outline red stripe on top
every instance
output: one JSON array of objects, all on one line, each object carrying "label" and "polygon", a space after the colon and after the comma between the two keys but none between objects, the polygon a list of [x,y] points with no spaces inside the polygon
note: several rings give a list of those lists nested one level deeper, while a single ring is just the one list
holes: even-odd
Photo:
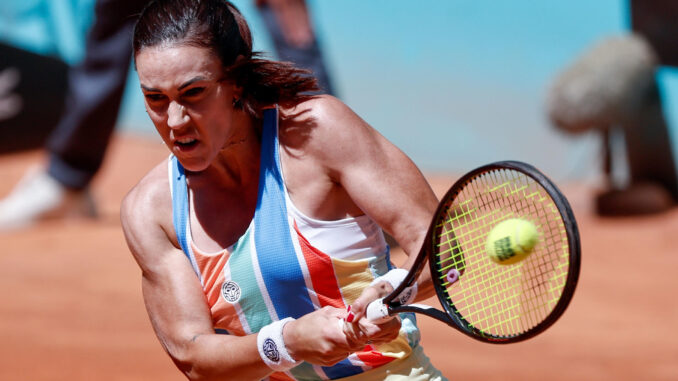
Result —
[{"label": "red stripe on top", "polygon": [[311,245],[307,239],[302,235],[295,221],[294,227],[298,237],[301,250],[308,268],[313,288],[317,294],[321,307],[328,306],[332,306],[338,308],[346,308],[340,290],[336,277],[332,260],[329,256]]},{"label": "red stripe on top", "polygon": [[367,365],[373,368],[378,367],[396,360],[396,358],[382,355],[379,351],[362,351],[355,353],[360,360]]},{"label": "red stripe on top", "polygon": [[277,372],[270,375],[269,378],[270,381],[295,381],[294,379],[288,376],[284,373],[280,372]]}]

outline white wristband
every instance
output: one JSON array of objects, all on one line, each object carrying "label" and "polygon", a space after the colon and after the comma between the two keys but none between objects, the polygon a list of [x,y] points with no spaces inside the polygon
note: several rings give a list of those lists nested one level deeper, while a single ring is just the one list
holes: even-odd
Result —
[{"label": "white wristband", "polygon": [[302,363],[293,359],[286,348],[283,337],[283,329],[285,324],[296,319],[289,317],[282,320],[274,322],[263,327],[259,332],[257,338],[257,345],[260,356],[266,365],[275,371],[284,372]]},{"label": "white wristband", "polygon": [[[404,269],[400,269],[396,268],[389,271],[385,274],[374,279],[370,284],[370,286],[373,286],[380,282],[385,281],[389,283],[393,287],[394,291],[404,280],[408,274],[408,271]],[[399,302],[403,305],[412,303],[417,295],[418,287],[415,281],[412,286],[406,288],[402,291],[398,297]]]}]

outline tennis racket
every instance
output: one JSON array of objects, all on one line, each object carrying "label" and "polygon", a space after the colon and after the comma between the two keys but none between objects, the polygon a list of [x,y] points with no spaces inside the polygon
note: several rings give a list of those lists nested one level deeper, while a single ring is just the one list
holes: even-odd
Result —
[{"label": "tennis racket", "polygon": [[[491,343],[511,343],[531,338],[547,329],[562,315],[573,296],[578,279],[580,267],[580,246],[578,229],[573,213],[565,197],[549,179],[533,166],[518,161],[501,161],[482,166],[461,177],[446,193],[438,207],[430,226],[424,243],[414,265],[402,283],[391,294],[370,304],[367,309],[367,318],[373,321],[382,321],[399,312],[412,312],[424,314],[439,320],[478,340]],[[512,218],[520,218],[530,221],[536,226],[539,238],[532,252],[520,262],[509,265],[494,263],[485,252],[487,237],[492,228],[502,221]],[[402,305],[402,292],[416,281],[428,260],[435,291],[444,311],[422,304]]]}]

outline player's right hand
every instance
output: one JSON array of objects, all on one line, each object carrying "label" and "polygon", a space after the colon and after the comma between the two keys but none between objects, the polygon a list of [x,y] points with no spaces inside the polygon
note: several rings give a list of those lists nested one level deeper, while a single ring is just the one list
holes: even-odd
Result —
[{"label": "player's right hand", "polygon": [[296,360],[302,360],[314,364],[324,366],[331,366],[346,358],[352,353],[363,349],[370,338],[362,333],[348,337],[344,334],[342,327],[347,314],[345,310],[332,307],[324,307],[287,324],[286,324],[283,332],[285,345],[291,356]]}]

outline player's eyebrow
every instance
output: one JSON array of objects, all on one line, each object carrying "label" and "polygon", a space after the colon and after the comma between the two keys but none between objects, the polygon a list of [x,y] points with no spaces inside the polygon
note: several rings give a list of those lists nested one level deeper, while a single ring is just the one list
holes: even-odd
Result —
[{"label": "player's eyebrow", "polygon": [[[206,78],[202,76],[197,76],[187,81],[178,87],[179,92],[180,91],[185,88],[196,82],[206,80]],[[148,92],[161,92],[161,90],[159,89],[146,86],[142,84],[140,85],[142,89]]]},{"label": "player's eyebrow", "polygon": [[196,82],[206,80],[206,78],[202,76],[198,76],[191,79],[180,86],[179,86],[178,90],[181,90],[187,87]]}]

